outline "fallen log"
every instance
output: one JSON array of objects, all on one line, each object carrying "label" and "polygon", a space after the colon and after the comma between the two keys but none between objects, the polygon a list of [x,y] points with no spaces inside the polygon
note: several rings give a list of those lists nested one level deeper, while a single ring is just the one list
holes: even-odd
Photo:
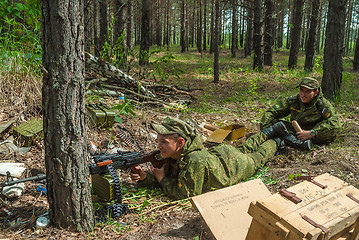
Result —
[{"label": "fallen log", "polygon": [[96,72],[104,77],[116,80],[120,82],[127,87],[135,90],[136,92],[139,89],[142,94],[147,96],[156,97],[156,95],[152,92],[144,87],[139,81],[137,81],[129,75],[107,62],[102,59],[96,57],[87,52],[85,52],[85,60],[86,68],[90,68]]}]

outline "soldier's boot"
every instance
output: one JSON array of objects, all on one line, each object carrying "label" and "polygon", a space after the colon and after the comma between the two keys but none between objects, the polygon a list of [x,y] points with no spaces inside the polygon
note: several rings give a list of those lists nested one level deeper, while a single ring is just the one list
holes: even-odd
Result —
[{"label": "soldier's boot", "polygon": [[286,146],[285,141],[283,139],[279,138],[274,138],[272,139],[276,142],[277,146],[277,152],[281,152],[285,150]]},{"label": "soldier's boot", "polygon": [[287,146],[288,146],[301,150],[307,150],[307,151],[311,150],[313,146],[312,141],[311,139],[307,140],[306,140],[303,142],[296,138],[293,134],[288,134],[290,135],[287,135],[282,138]]},{"label": "soldier's boot", "polygon": [[262,130],[262,131],[267,137],[269,139],[276,137],[281,137],[285,136],[289,134],[287,129],[285,125],[282,121],[279,121],[271,126]]}]

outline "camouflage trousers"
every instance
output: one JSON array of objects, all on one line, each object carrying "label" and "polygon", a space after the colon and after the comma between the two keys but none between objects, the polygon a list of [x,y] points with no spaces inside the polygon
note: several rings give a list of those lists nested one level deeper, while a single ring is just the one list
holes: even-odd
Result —
[{"label": "camouflage trousers", "polygon": [[238,150],[245,154],[252,159],[256,169],[263,166],[270,158],[274,157],[275,154],[277,150],[277,143],[272,139],[267,139],[267,137],[263,132],[259,132],[259,133],[253,135],[244,142],[244,143],[237,147]]}]

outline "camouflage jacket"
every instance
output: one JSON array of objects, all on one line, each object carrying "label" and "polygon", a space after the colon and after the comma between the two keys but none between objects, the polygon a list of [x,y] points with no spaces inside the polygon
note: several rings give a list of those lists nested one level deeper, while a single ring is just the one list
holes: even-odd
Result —
[{"label": "camouflage jacket", "polygon": [[[320,93],[314,98],[312,102],[305,104],[301,102],[299,95],[291,96],[285,99],[280,100],[268,110],[264,114],[261,120],[260,127],[262,129],[267,128],[286,116],[290,115],[290,121],[296,120],[303,130],[314,130],[316,134],[313,140],[315,142],[323,142],[331,140],[335,137],[341,128],[339,117],[335,112],[334,108],[328,100],[324,98],[320,88]],[[294,129],[290,127],[290,131],[294,133]]]},{"label": "camouflage jacket", "polygon": [[[260,161],[256,161],[251,158],[249,154],[244,154],[238,149],[232,146],[224,144],[210,148],[209,150],[205,149],[198,136],[192,135],[190,139],[186,142],[179,160],[169,160],[168,167],[165,176],[159,184],[166,195],[173,199],[181,199],[186,198],[203,193],[208,191],[233,185],[253,175],[256,169],[261,166]],[[147,172],[147,176],[141,183],[145,185],[158,185],[152,173]]]}]

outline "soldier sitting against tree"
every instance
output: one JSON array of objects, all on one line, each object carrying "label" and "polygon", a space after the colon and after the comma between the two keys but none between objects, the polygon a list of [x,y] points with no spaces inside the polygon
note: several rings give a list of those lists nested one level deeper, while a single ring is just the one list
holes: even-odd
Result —
[{"label": "soldier sitting against tree", "polygon": [[191,126],[181,120],[167,117],[161,124],[152,124],[153,129],[157,132],[158,148],[160,151],[161,157],[167,159],[167,163],[160,169],[151,167],[151,171],[145,171],[139,166],[135,167],[138,173],[131,173],[131,179],[145,185],[159,185],[170,198],[177,199],[181,199],[201,194],[215,188],[222,188],[230,186],[250,177],[272,157],[276,154],[277,149],[285,146],[283,141],[279,137],[289,134],[284,124],[279,122],[250,137],[241,145],[237,147],[225,144],[212,147],[207,150],[203,145],[199,137],[193,133]]}]

